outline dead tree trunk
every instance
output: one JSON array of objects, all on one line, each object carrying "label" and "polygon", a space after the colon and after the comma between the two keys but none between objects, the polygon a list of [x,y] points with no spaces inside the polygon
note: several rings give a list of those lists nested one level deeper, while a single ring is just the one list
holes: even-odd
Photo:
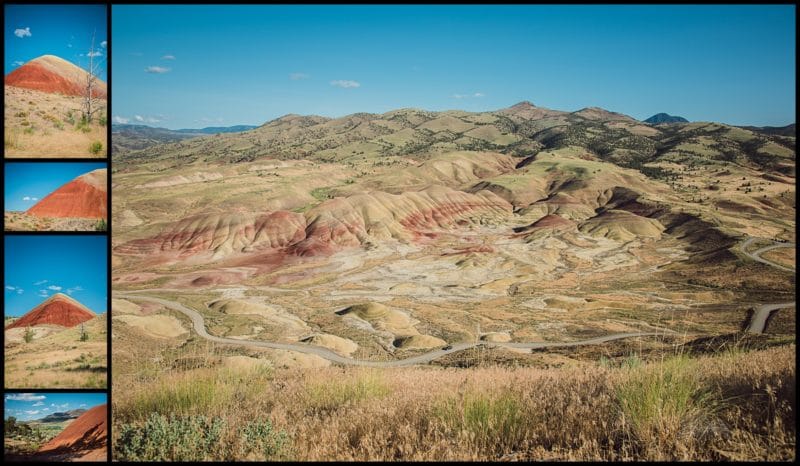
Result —
[{"label": "dead tree trunk", "polygon": [[93,33],[91,47],[88,53],[89,61],[86,78],[86,85],[84,93],[83,118],[87,123],[92,123],[94,115],[99,109],[95,95],[95,90],[97,78],[97,72],[100,66],[101,61],[95,62],[94,58],[96,54],[94,47],[95,39],[95,33]]}]

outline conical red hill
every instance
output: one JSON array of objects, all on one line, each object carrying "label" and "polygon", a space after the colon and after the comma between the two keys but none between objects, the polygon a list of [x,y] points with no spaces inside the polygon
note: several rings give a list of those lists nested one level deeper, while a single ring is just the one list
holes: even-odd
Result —
[{"label": "conical red hill", "polygon": [[63,431],[40,448],[39,452],[56,454],[65,453],[81,453],[84,459],[92,459],[105,460],[105,453],[107,446],[107,403],[91,408],[69,424]]},{"label": "conical red hill", "polygon": [[94,313],[74,299],[61,293],[57,293],[40,304],[32,310],[5,328],[6,330],[17,327],[24,327],[48,324],[60,325],[66,327],[72,327],[96,317]]},{"label": "conical red hill", "polygon": [[[61,58],[51,55],[44,55],[26,63],[5,76],[4,83],[7,85],[51,93],[60,93],[66,95],[81,96],[85,93],[88,73],[83,69]],[[98,78],[93,89],[93,97],[105,99],[107,95],[107,84]]]},{"label": "conical red hill", "polygon": [[78,177],[48,195],[28,210],[28,214],[40,217],[100,218],[107,218],[107,169],[98,169]]}]

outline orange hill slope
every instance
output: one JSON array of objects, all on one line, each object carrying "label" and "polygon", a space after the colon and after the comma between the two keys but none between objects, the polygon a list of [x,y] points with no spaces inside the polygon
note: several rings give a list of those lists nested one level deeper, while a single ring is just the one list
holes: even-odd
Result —
[{"label": "orange hill slope", "polygon": [[57,293],[40,304],[32,310],[5,328],[5,330],[18,327],[24,327],[48,324],[60,325],[66,327],[72,327],[96,317],[94,313],[74,299],[61,293]]},{"label": "orange hill slope", "polygon": [[[5,76],[5,85],[31,89],[51,93],[58,93],[66,95],[81,96],[85,91],[87,72],[81,68],[68,61],[53,55],[44,55],[26,63]],[[97,78],[93,97],[106,99],[107,95],[107,88],[106,83]]]},{"label": "orange hill slope", "polygon": [[62,432],[40,448],[39,453],[58,454],[78,454],[82,460],[103,461],[107,460],[107,405],[104,404],[91,408],[69,424]]},{"label": "orange hill slope", "polygon": [[48,195],[28,210],[28,214],[40,217],[100,218],[107,218],[107,169],[98,169],[78,177]]}]

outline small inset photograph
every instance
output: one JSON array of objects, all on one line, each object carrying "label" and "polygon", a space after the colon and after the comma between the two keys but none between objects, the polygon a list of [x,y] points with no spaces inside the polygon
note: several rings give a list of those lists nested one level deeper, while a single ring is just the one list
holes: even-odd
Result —
[{"label": "small inset photograph", "polygon": [[107,162],[7,162],[5,172],[4,199],[4,223],[6,231],[107,231]]},{"label": "small inset photograph", "polygon": [[29,461],[46,462],[79,461],[107,461],[108,442],[107,425],[107,394],[100,392],[45,392],[11,393],[6,392],[4,398],[4,461]]},{"label": "small inset photograph", "polygon": [[4,372],[5,388],[14,389],[79,389],[88,388],[101,389],[107,387],[107,235],[10,235],[5,237],[4,292]]},{"label": "small inset photograph", "polygon": [[6,158],[107,158],[107,51],[108,47],[106,5],[4,5],[4,103],[4,150]]}]

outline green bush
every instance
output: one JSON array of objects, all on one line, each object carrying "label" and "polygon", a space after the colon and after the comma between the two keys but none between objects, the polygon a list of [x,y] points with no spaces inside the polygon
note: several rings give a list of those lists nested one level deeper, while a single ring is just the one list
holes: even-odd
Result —
[{"label": "green bush", "polygon": [[225,423],[221,418],[208,419],[204,416],[176,417],[172,416],[168,418],[159,414],[153,413],[143,426],[122,425],[119,439],[116,443],[120,461],[199,461],[211,459],[215,450],[219,447]]},{"label": "green bush", "polygon": [[105,220],[106,219],[100,219],[96,222],[95,226],[95,230],[98,231],[106,231],[107,229],[107,224]]},{"label": "green bush", "polygon": [[225,420],[219,417],[209,418],[201,415],[180,417],[172,416],[168,418],[153,412],[143,426],[128,424],[121,425],[119,440],[115,442],[117,458],[122,461],[201,461],[249,458],[267,460],[284,458],[288,443],[288,436],[284,431],[275,431],[270,421],[253,421],[236,430],[236,441],[228,442],[226,436],[230,430]]},{"label": "green bush", "polygon": [[25,342],[29,343],[33,340],[34,336],[34,332],[33,331],[30,327],[26,327],[26,329],[23,337]]},{"label": "green bush", "polygon": [[103,144],[99,141],[96,141],[91,144],[89,148],[89,152],[95,155],[97,155],[101,152],[103,148]]}]

